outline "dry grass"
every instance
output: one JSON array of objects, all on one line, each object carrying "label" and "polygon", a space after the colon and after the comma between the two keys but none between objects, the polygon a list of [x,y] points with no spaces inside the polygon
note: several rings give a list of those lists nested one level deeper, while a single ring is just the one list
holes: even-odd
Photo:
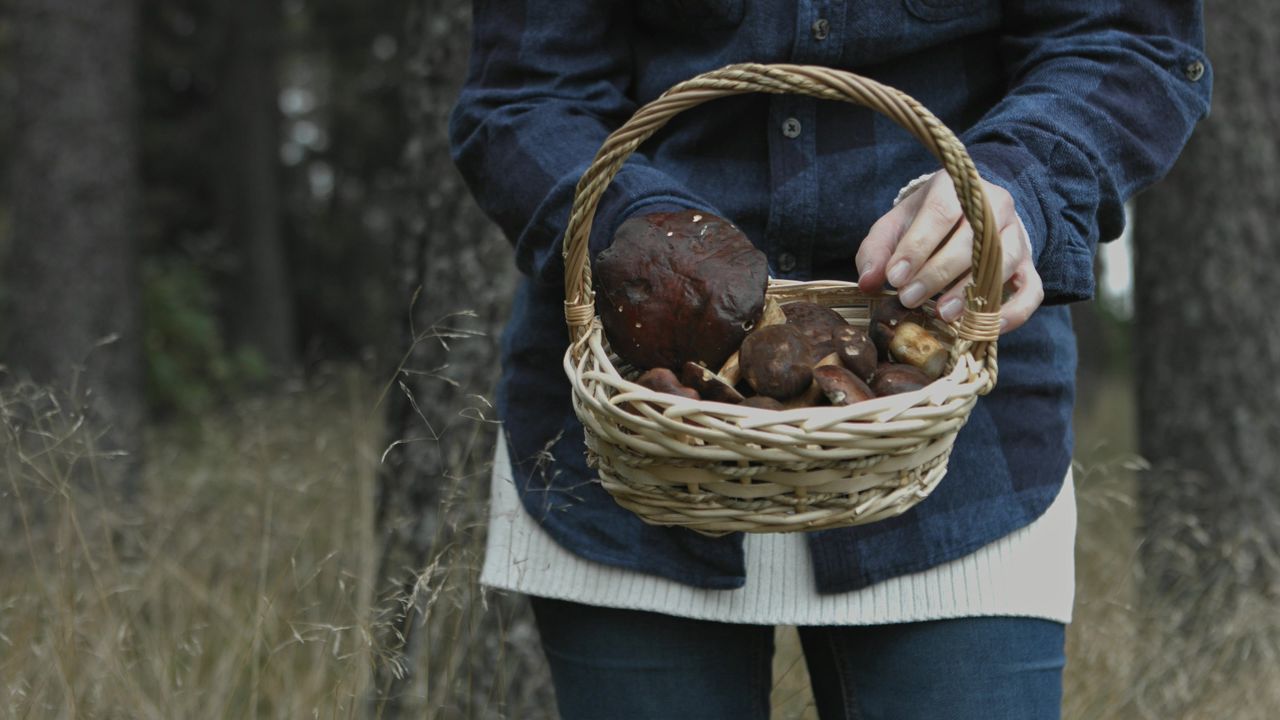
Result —
[{"label": "dry grass", "polygon": [[11,522],[0,550],[0,642],[9,647],[0,656],[0,716],[21,718],[84,717],[200,718],[259,717],[357,717],[371,666],[368,618],[371,600],[373,464],[377,439],[367,417],[367,396],[360,384],[348,382],[316,394],[245,403],[199,427],[160,428],[150,437],[143,503],[127,517],[104,505],[88,472],[108,459],[93,457],[90,434],[72,411],[54,406],[49,396],[29,387],[5,397],[5,494]]},{"label": "dry grass", "polygon": [[[383,443],[369,407],[377,390],[352,374],[268,400],[243,402],[195,427],[158,428],[150,437],[144,500],[132,515],[107,507],[93,482],[93,460],[90,431],[34,388],[7,391],[0,399],[0,581],[0,718],[329,718],[377,716],[367,694],[378,662],[371,640],[378,611],[405,598],[380,598],[374,585],[377,547],[373,523],[374,471]],[[1280,715],[1280,663],[1268,649],[1280,621],[1269,603],[1243,603],[1219,627],[1211,648],[1187,638],[1152,636],[1137,601],[1131,405],[1123,388],[1111,388],[1082,425],[1078,473],[1081,518],[1076,619],[1069,636],[1066,718],[1265,718]],[[416,717],[551,717],[534,636],[520,607],[484,595],[474,586],[480,555],[483,481],[453,487],[446,507],[474,530],[455,535],[454,546],[421,574],[418,601],[427,609],[424,630],[453,651],[426,656]],[[775,668],[775,718],[814,718],[793,636],[784,630]],[[1171,694],[1194,699],[1178,714],[1155,710]]]}]

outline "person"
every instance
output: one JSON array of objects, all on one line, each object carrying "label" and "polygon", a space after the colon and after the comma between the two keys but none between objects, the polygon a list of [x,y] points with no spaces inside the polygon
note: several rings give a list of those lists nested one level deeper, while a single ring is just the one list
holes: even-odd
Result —
[{"label": "person", "polygon": [[[1203,50],[1201,3],[1188,0],[800,0],[604,1],[490,0],[475,3],[471,66],[450,124],[455,160],[481,207],[511,239],[522,275],[503,340],[498,406],[505,428],[495,459],[490,535],[482,582],[529,595],[564,718],[767,718],[774,624],[797,625],[821,718],[1032,719],[1060,716],[1065,628],[1072,610],[1075,509],[1070,469],[1076,348],[1066,304],[1092,296],[1095,244],[1121,235],[1124,201],[1165,174],[1209,105],[1212,74]],[[1009,299],[1002,308],[999,382],[978,404],[958,437],[945,478],[931,497],[900,517],[852,528],[797,534],[711,537],[642,523],[592,482],[561,362],[566,345],[561,243],[576,183],[605,138],[643,104],[689,76],[735,62],[816,64],[855,71],[913,95],[961,137],[982,176],[998,222]],[[864,108],[801,96],[753,94],[715,100],[679,115],[630,159],[601,198],[590,239],[591,255],[606,247],[623,219],[645,213],[691,208],[729,218],[765,253],[776,278],[856,280],[869,292],[893,285],[909,307],[934,297],[944,318],[956,318],[973,238],[947,179],[924,149],[890,120]]]}]

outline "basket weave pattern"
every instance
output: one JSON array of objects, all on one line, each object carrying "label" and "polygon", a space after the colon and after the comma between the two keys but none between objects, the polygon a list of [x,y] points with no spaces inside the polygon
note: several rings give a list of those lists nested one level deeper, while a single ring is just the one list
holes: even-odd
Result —
[{"label": "basket weave pattern", "polygon": [[[579,183],[566,234],[566,317],[572,341],[563,361],[572,384],[574,408],[585,429],[589,461],[614,499],[649,523],[684,526],[707,534],[812,530],[860,524],[898,515],[927,497],[944,475],[952,444],[977,399],[994,385],[1000,297],[1000,251],[998,235],[986,220],[992,214],[973,163],[955,136],[918,103],[900,92],[846,72],[809,66],[748,64],[729,66],[683,82],[644,107],[608,138]],[[687,399],[648,390],[631,381],[637,373],[612,354],[595,311],[587,249],[592,218],[602,193],[631,153],[675,114],[713,98],[748,92],[793,93],[866,105],[893,118],[933,152],[955,184],[958,199],[975,234],[972,281],[966,290],[965,312],[956,327],[934,320],[949,346],[950,359],[943,377],[921,390],[845,406],[772,411]],[[833,308],[853,324],[865,327],[877,298],[863,295],[855,284],[833,281],[798,282],[773,280],[767,293],[782,303],[803,299]]]}]

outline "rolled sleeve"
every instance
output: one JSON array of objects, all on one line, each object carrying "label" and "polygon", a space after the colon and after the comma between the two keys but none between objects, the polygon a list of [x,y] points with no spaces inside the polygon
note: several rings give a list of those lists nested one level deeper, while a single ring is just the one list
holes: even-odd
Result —
[{"label": "rolled sleeve", "polygon": [[1093,258],[1097,243],[1119,237],[1124,225],[1123,202],[1163,177],[1180,153],[1196,122],[1208,113],[1212,79],[1203,51],[1203,30],[1200,2],[1154,3],[1116,2],[1080,3],[1073,0],[1011,0],[1005,3],[1006,28],[1001,44],[1011,84],[1003,100],[961,136],[982,176],[1010,192],[1028,229],[1037,267],[1044,282],[1046,305],[1084,299],[1094,295]]}]

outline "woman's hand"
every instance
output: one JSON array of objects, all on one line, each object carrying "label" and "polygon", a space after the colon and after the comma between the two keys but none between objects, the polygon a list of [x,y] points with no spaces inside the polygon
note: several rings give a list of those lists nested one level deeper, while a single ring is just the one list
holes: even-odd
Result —
[{"label": "woman's hand", "polygon": [[[943,292],[937,303],[938,313],[948,323],[960,317],[964,306],[964,289],[971,273],[973,232],[963,215],[950,177],[944,172],[938,172],[924,185],[908,196],[873,225],[856,256],[860,289],[869,293],[881,291],[886,281],[898,289],[901,302],[908,307],[917,307],[930,297]],[[1021,326],[1044,299],[1042,280],[1034,266],[1030,241],[1018,216],[1011,195],[1003,188],[984,181],[984,188],[994,213],[1003,253],[1003,280],[1011,290],[1001,307],[1001,334]]]}]

